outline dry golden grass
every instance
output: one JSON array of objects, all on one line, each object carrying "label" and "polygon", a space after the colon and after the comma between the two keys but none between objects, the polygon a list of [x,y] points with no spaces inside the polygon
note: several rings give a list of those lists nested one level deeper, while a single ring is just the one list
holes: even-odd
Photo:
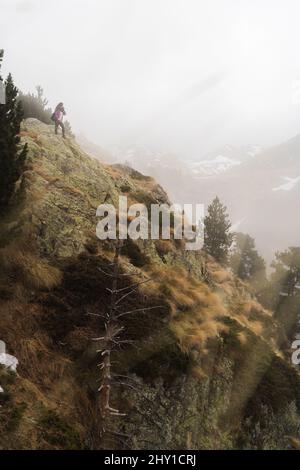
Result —
[{"label": "dry golden grass", "polygon": [[298,450],[300,450],[300,439],[297,437],[289,436],[289,440],[291,445],[293,449]]},{"label": "dry golden grass", "polygon": [[18,302],[14,300],[4,302],[2,301],[0,307],[1,312],[0,321],[0,328],[2,337],[6,343],[8,352],[16,356],[19,362],[18,371],[21,376],[26,378],[43,387],[52,387],[53,380],[59,380],[65,373],[65,369],[69,362],[54,351],[53,344],[46,332],[42,332],[39,328],[39,321],[42,314],[40,306],[36,304],[23,302]]},{"label": "dry golden grass", "polygon": [[143,288],[146,293],[150,295],[160,292],[169,303],[171,311],[175,315],[177,312],[189,310],[200,304],[204,305],[210,302],[207,296],[211,294],[208,288],[199,281],[197,281],[189,276],[187,272],[182,268],[179,268],[175,271],[173,267],[161,266],[156,266],[151,268],[150,272],[148,274],[154,280],[149,284],[144,286]]},{"label": "dry golden grass", "polygon": [[216,282],[221,284],[232,280],[232,276],[230,272],[223,270],[216,270],[211,272],[212,279]]},{"label": "dry golden grass", "polygon": [[[141,286],[141,291],[150,297],[159,293],[170,306],[170,327],[177,339],[180,348],[186,353],[196,350],[205,353],[208,341],[227,331],[224,319],[229,318],[236,320],[244,329],[249,330],[256,335],[261,336],[273,347],[268,338],[267,330],[270,325],[271,313],[263,308],[259,303],[248,294],[243,285],[237,285],[234,277],[214,264],[213,266],[215,278],[219,280],[221,284],[213,289],[208,285],[192,276],[183,268],[175,269],[170,266],[152,266],[148,268],[147,275],[154,279],[151,283]],[[247,340],[247,332],[241,332],[238,337],[241,344],[245,344]]]},{"label": "dry golden grass", "polygon": [[108,174],[114,179],[120,178],[122,174],[120,170],[117,168],[111,166],[107,164],[103,164],[104,167]]},{"label": "dry golden grass", "polygon": [[164,240],[160,239],[155,241],[155,246],[157,251],[160,256],[164,256],[171,252],[172,252],[176,251],[174,246],[171,242],[170,240]]},{"label": "dry golden grass", "polygon": [[242,345],[246,344],[248,340],[245,331],[242,331],[237,334],[237,337],[241,345]]},{"label": "dry golden grass", "polygon": [[19,134],[20,137],[28,137],[35,141],[37,141],[39,136],[38,135],[36,132],[30,131],[21,131]]},{"label": "dry golden grass", "polygon": [[88,199],[87,195],[85,194],[79,189],[75,187],[67,185],[65,185],[63,189],[70,194],[71,194],[75,196],[79,196],[83,198]]},{"label": "dry golden grass", "polygon": [[148,273],[155,282],[147,284],[140,289],[149,296],[151,296],[159,291],[169,305],[171,314],[170,323],[170,327],[177,339],[179,345],[183,352],[188,353],[194,349],[200,350],[203,352],[209,339],[216,337],[228,329],[220,320],[227,312],[219,296],[215,293],[205,284],[189,275],[186,270],[182,268],[175,271],[173,267],[161,266],[163,267],[152,267]]},{"label": "dry golden grass", "polygon": [[189,318],[174,320],[171,324],[171,328],[178,340],[180,348],[184,353],[188,353],[194,349],[203,351],[209,339],[212,339],[218,336],[223,332],[227,331],[228,329],[224,324],[212,318],[203,321],[190,315]]},{"label": "dry golden grass", "polygon": [[73,350],[78,351],[83,351],[87,348],[91,341],[91,339],[94,335],[94,333],[92,329],[88,327],[78,327],[70,332],[65,338],[65,342],[71,346]]},{"label": "dry golden grass", "polygon": [[[13,352],[17,353],[18,351],[19,339],[23,337],[26,333],[34,328],[35,322],[35,312],[30,309],[27,304],[17,301],[15,296],[14,300],[1,301],[1,308],[0,322],[1,336],[5,341],[7,345]],[[30,321],[26,322],[24,327],[24,315],[28,315],[30,317]]]},{"label": "dry golden grass", "polygon": [[258,336],[261,336],[268,340],[270,345],[273,346],[270,342],[268,332],[269,327],[272,327],[273,321],[271,312],[263,308],[255,299],[251,299],[249,296],[243,299],[243,297],[237,297],[237,291],[235,294],[236,298],[232,299],[228,306],[229,316],[234,319],[242,326],[248,329]]},{"label": "dry golden grass", "polygon": [[8,276],[12,276],[27,287],[35,289],[51,289],[58,285],[61,281],[62,275],[58,268],[50,265],[32,252],[27,251],[23,246],[19,247],[16,242],[0,250],[1,271],[6,273]]}]

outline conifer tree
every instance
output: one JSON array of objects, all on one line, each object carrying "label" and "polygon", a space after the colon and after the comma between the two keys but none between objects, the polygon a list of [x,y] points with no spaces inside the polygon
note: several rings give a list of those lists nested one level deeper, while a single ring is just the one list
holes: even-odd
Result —
[{"label": "conifer tree", "polygon": [[[17,99],[18,91],[13,82],[11,74],[9,74],[7,79],[4,83],[5,89],[5,103],[0,104],[0,213],[3,214],[5,210],[11,202],[15,189],[16,182],[20,179],[24,166],[27,150],[27,145],[20,149],[20,126],[23,115],[21,103]],[[3,49],[0,52],[0,67],[3,57]],[[2,81],[1,75],[0,80]]]},{"label": "conifer tree", "polygon": [[204,220],[204,250],[216,259],[220,264],[226,265],[228,261],[228,252],[233,240],[233,236],[230,232],[231,224],[227,212],[227,208],[220,201],[217,196],[208,207],[208,213]]},{"label": "conifer tree", "polygon": [[255,248],[255,241],[250,235],[238,232],[234,236],[234,248],[230,258],[230,264],[234,273],[243,280],[250,281],[265,281],[266,277],[266,270],[265,263],[262,257],[260,256]]},{"label": "conifer tree", "polygon": [[285,251],[280,253],[276,253],[275,261],[271,264],[275,271],[272,275],[271,281],[278,286],[277,290],[281,292],[281,293],[290,297],[299,296],[300,288],[300,247],[291,247]]}]

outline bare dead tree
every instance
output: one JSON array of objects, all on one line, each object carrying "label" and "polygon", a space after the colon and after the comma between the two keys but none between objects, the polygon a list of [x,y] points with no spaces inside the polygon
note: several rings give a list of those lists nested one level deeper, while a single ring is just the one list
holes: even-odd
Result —
[{"label": "bare dead tree", "polygon": [[[113,364],[111,358],[114,351],[121,348],[125,345],[132,344],[134,341],[124,339],[125,328],[122,324],[122,320],[125,316],[140,313],[164,307],[159,305],[148,307],[144,307],[127,310],[122,308],[122,303],[126,300],[138,290],[140,286],[153,280],[138,272],[122,273],[120,269],[120,254],[124,241],[117,239],[115,246],[115,251],[113,261],[103,269],[102,266],[98,268],[100,272],[111,279],[111,288],[107,288],[110,294],[110,301],[109,306],[106,312],[102,314],[96,313],[87,314],[101,318],[101,325],[104,330],[103,336],[92,339],[101,345],[97,351],[101,359],[97,365],[100,369],[100,385],[98,389],[98,401],[100,422],[100,440],[104,442],[104,437],[109,438],[115,435],[120,442],[121,435],[117,432],[109,429],[110,417],[122,417],[127,416],[111,404],[112,387],[119,385],[127,385],[123,382],[118,382],[115,378],[112,369]],[[119,287],[120,280],[127,277],[130,279],[137,277],[137,280],[124,287]],[[126,441],[122,442],[126,447]]]}]

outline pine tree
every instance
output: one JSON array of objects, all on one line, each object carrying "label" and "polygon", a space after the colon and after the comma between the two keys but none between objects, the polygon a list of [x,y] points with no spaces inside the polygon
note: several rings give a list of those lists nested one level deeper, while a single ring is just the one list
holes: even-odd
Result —
[{"label": "pine tree", "polygon": [[274,311],[274,317],[283,325],[285,333],[290,340],[295,338],[294,334],[299,334],[300,290],[300,247],[291,247],[283,252],[277,252],[274,260],[271,265],[273,269],[270,279],[265,288],[262,296],[259,300],[268,308]]},{"label": "pine tree", "polygon": [[233,240],[233,236],[230,232],[231,224],[227,213],[227,209],[220,201],[217,196],[208,207],[208,213],[204,220],[204,250],[222,264],[226,265],[228,261],[228,252]]},{"label": "pine tree", "polygon": [[265,263],[262,257],[258,253],[255,247],[255,241],[250,235],[238,232],[234,234],[234,248],[232,253],[230,257],[230,264],[234,273],[239,277],[244,280],[251,280],[256,277],[260,276],[265,278]]},{"label": "pine tree", "polygon": [[[27,145],[20,149],[20,126],[23,115],[21,103],[17,101],[18,91],[13,82],[11,74],[10,73],[5,83],[5,96],[6,100],[5,104],[0,104],[0,213],[3,213],[10,203],[14,194],[16,182],[20,179],[24,166],[27,150]],[[0,67],[3,57],[3,51],[0,51]],[[0,80],[2,81],[1,75]]]},{"label": "pine tree", "polygon": [[276,253],[276,257],[272,265],[275,271],[272,275],[271,281],[275,284],[279,285],[281,293],[290,297],[300,295],[300,247],[291,247],[285,251],[280,253]]}]

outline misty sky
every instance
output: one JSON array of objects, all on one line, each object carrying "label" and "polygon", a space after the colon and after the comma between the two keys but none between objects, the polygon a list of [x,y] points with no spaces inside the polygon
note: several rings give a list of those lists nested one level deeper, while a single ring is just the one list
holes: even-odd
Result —
[{"label": "misty sky", "polygon": [[74,132],[82,132],[91,140],[108,149],[142,144],[156,151],[170,152],[189,159],[200,159],[204,153],[224,144],[249,144],[270,145],[275,144],[300,132],[300,77],[300,0],[22,0],[0,0],[0,48],[6,49],[2,75],[12,71],[16,84],[24,91],[32,90],[41,83],[52,107],[62,100],[65,104]]}]

